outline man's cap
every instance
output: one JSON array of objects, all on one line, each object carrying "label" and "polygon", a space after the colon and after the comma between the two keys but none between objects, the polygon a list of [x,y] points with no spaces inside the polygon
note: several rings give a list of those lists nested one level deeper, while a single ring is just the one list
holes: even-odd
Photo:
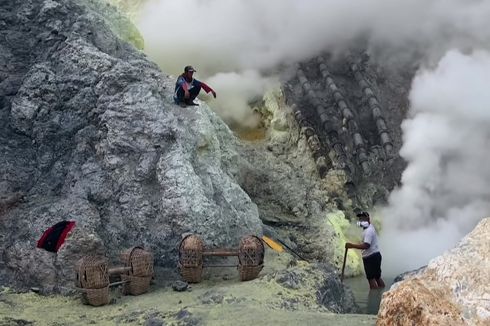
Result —
[{"label": "man's cap", "polygon": [[356,216],[360,218],[363,217],[368,218],[370,217],[369,213],[365,211],[362,211],[356,214]]},{"label": "man's cap", "polygon": [[189,72],[193,72],[197,71],[191,66],[189,65],[185,67],[184,70],[185,73]]}]

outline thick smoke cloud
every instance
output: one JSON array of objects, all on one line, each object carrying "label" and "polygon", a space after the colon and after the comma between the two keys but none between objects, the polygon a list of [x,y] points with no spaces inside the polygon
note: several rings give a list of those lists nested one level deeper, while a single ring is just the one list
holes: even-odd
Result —
[{"label": "thick smoke cloud", "polygon": [[[146,53],[161,66],[164,71],[175,75],[180,74],[185,65],[192,64],[198,68],[198,77],[206,80],[217,73],[229,73],[244,75],[239,79],[249,79],[243,71],[255,70],[259,76],[270,75],[278,66],[312,57],[323,51],[340,52],[353,45],[365,45],[383,61],[390,60],[395,64],[403,57],[410,57],[423,51],[437,59],[448,49],[453,47],[472,48],[474,44],[490,44],[490,31],[487,27],[487,21],[490,16],[490,2],[461,0],[365,0],[266,0],[148,0],[141,13],[138,25],[144,36]],[[223,89],[217,88],[218,96],[225,102],[242,103],[237,106],[227,108],[226,112],[242,117],[251,115],[245,97],[235,95],[247,92],[242,83],[238,82]],[[266,82],[258,82],[266,86],[265,92],[270,84]],[[249,117],[248,122],[254,119]]]},{"label": "thick smoke cloud", "polygon": [[279,87],[278,81],[271,77],[267,78],[262,76],[254,70],[247,70],[239,74],[234,72],[216,74],[208,79],[209,83],[213,85],[215,88],[220,90],[221,94],[226,94],[226,96],[218,96],[211,104],[218,114],[233,127],[242,128],[254,128],[259,124],[260,116],[251,111],[247,103],[253,99],[261,100],[264,90],[273,87]]},{"label": "thick smoke cloud", "polygon": [[200,67],[205,76],[219,72],[238,71],[251,69],[268,70],[280,64],[303,59],[313,56],[324,50],[335,51],[350,45],[361,37],[366,38],[372,47],[395,48],[412,51],[433,50],[438,53],[444,53],[446,49],[454,47],[471,47],[477,44],[490,44],[490,31],[487,27],[490,14],[490,5],[489,1],[463,0],[368,0],[364,1],[352,0],[208,0],[156,0],[148,2],[142,14],[139,26],[145,37],[147,52],[171,73],[178,74],[184,65],[190,62]]},{"label": "thick smoke cloud", "polygon": [[387,262],[396,262],[397,266],[393,271],[409,270],[426,264],[428,260],[454,245],[477,224],[480,219],[490,215],[490,156],[488,149],[490,142],[490,93],[487,88],[490,83],[490,56],[489,52],[479,51],[467,56],[457,51],[450,51],[443,57],[435,68],[420,70],[413,82],[410,96],[412,117],[403,123],[404,141],[401,154],[409,163],[402,177],[402,187],[391,194],[388,207],[383,210],[384,222],[383,242],[386,248],[385,256]]}]

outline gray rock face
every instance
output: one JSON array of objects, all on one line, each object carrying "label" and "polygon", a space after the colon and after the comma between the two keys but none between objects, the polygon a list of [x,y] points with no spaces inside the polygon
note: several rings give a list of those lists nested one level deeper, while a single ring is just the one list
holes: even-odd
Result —
[{"label": "gray rock face", "polygon": [[345,286],[341,282],[330,266],[324,266],[324,275],[325,279],[322,287],[320,287],[317,293],[317,297],[319,302],[331,311],[338,313],[354,313],[359,312],[359,307],[355,303],[353,294],[351,290]]},{"label": "gray rock face", "polygon": [[298,268],[291,268],[275,274],[275,281],[283,287],[292,290],[297,290],[303,288],[307,282],[314,282],[317,288],[316,295],[317,302],[332,312],[339,313],[355,313],[359,311],[359,307],[355,304],[353,295],[351,290],[342,284],[338,276],[330,265],[326,264],[312,264],[304,269]]},{"label": "gray rock face", "polygon": [[248,159],[240,161],[239,183],[257,205],[261,219],[267,226],[266,233],[275,239],[280,239],[307,260],[315,260],[341,266],[344,250],[343,241],[339,247],[339,235],[328,218],[328,214],[336,211],[337,201],[348,202],[345,187],[344,175],[336,170],[329,170],[325,178],[320,179],[315,164],[314,157],[310,151],[306,137],[296,122],[292,109],[284,101],[284,96],[278,90],[276,94],[266,94],[263,115],[270,118],[263,122],[267,130],[267,138],[259,142],[248,143],[244,142],[240,148],[243,157]]},{"label": "gray rock face", "polygon": [[[85,254],[104,254],[114,261],[121,250],[137,244],[143,245],[153,252],[157,264],[172,266],[176,259],[176,246],[183,232],[199,233],[211,245],[236,245],[242,236],[248,234],[261,234],[261,224],[256,206],[236,182],[238,155],[235,149],[235,140],[227,126],[204,105],[191,109],[183,109],[172,104],[173,82],[141,53],[116,37],[103,18],[83,4],[74,1],[20,0],[0,3],[1,35],[7,41],[0,44],[0,163],[0,193],[10,198],[19,192],[25,194],[23,202],[8,206],[0,212],[0,284],[25,287],[36,286],[59,289],[74,279],[73,263]],[[36,241],[45,229],[63,219],[75,220],[77,224],[72,234],[57,255],[35,248]]]}]

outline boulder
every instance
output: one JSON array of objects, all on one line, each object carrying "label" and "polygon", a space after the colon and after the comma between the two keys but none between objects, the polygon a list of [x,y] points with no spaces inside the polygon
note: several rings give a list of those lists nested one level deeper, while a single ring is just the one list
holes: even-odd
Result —
[{"label": "boulder", "polygon": [[432,260],[421,273],[395,284],[383,297],[378,315],[377,325],[490,325],[490,255],[490,217],[481,221],[473,231],[464,238],[455,248]]}]

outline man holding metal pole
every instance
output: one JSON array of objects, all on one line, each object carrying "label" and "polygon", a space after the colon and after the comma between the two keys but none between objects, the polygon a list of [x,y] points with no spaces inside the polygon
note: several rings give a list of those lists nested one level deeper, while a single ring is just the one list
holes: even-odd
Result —
[{"label": "man holding metal pole", "polygon": [[385,284],[381,277],[381,265],[382,257],[378,245],[378,240],[375,228],[370,222],[370,217],[368,212],[361,212],[356,215],[359,219],[358,226],[363,227],[363,242],[359,244],[349,243],[345,244],[346,251],[350,248],[358,249],[362,250],[362,256],[365,272],[369,283],[370,289],[384,288]]}]

